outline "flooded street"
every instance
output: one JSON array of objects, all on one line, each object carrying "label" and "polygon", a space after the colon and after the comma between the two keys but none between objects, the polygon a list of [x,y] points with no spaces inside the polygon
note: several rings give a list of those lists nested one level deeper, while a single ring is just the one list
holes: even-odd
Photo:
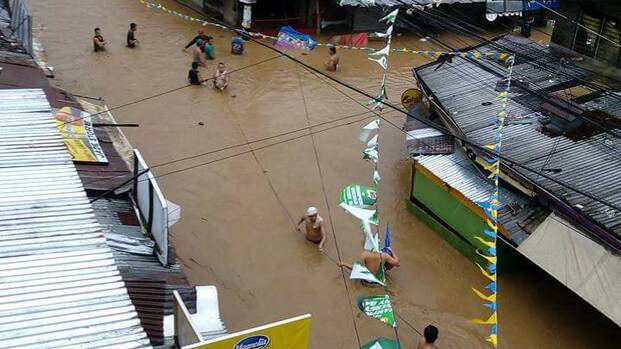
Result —
[{"label": "flooded street", "polygon": [[[212,76],[217,61],[225,62],[231,74],[231,86],[222,94],[209,87],[189,87],[113,110],[118,123],[139,123],[141,127],[123,129],[134,148],[138,148],[159,177],[159,183],[168,199],[182,206],[182,219],[172,230],[175,249],[191,282],[198,285],[211,284],[218,286],[222,319],[231,332],[306,313],[313,314],[311,348],[357,348],[356,327],[362,344],[380,336],[393,337],[392,329],[362,315],[355,306],[357,296],[383,292],[379,289],[366,289],[347,280],[347,291],[340,269],[295,231],[294,224],[310,205],[316,206],[328,224],[326,252],[336,260],[339,252],[344,262],[353,262],[361,252],[362,236],[357,221],[337,207],[340,190],[350,183],[371,184],[373,166],[361,159],[363,146],[358,139],[359,128],[369,121],[370,113],[356,102],[366,103],[367,98],[329,84],[283,56],[275,58],[278,54],[249,41],[243,56],[230,55],[231,33],[206,26],[207,33],[213,36],[217,59],[201,70],[203,77]],[[200,27],[173,16],[147,9],[137,0],[28,1],[34,17],[34,27],[57,74],[52,83],[77,95],[100,96],[113,108],[186,85],[192,55],[181,50]],[[411,163],[404,148],[404,134],[384,122],[381,127],[379,204],[382,222],[389,222],[402,266],[390,274],[388,281],[396,309],[409,325],[397,318],[403,348],[414,348],[423,328],[431,322],[441,329],[437,345],[439,349],[484,348],[487,329],[468,320],[489,314],[469,288],[482,286],[486,281],[475,266],[405,209],[410,185]],[[500,348],[542,348],[551,349],[614,348],[619,342],[619,329],[541,272],[529,268],[499,275]],[[365,52],[341,50],[341,69],[333,75],[374,95],[382,77],[377,64],[367,61]],[[402,91],[414,85],[410,68],[430,61],[415,55],[391,54],[387,90],[391,102],[397,104]],[[300,51],[289,51],[312,66],[322,67],[328,51],[320,47],[305,56]],[[101,27],[108,44],[108,52],[94,55],[91,40],[93,27]],[[132,50],[124,46],[129,22],[138,23],[139,48]],[[393,47],[432,48],[432,44],[413,37],[398,37]],[[404,122],[403,113],[387,112],[386,117],[399,126]],[[196,15],[173,1],[162,1],[168,7]],[[157,165],[182,158],[188,159],[161,166]],[[354,99],[336,92],[337,87]]]}]

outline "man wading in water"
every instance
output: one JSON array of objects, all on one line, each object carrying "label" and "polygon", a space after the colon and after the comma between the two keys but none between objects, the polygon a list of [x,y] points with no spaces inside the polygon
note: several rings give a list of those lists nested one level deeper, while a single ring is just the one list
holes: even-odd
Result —
[{"label": "man wading in water", "polygon": [[[398,257],[391,247],[386,247],[380,252],[364,251],[360,254],[359,261],[380,281],[384,279],[384,275],[387,271],[400,266],[400,262]],[[341,262],[340,266],[353,270],[353,265]],[[375,285],[373,284],[362,280],[363,285]]]},{"label": "man wading in water", "polygon": [[323,218],[319,216],[317,208],[313,207],[309,207],[307,211],[305,216],[301,217],[296,226],[296,229],[300,232],[302,232],[300,225],[303,221],[305,224],[305,229],[306,239],[318,245],[319,250],[323,252],[323,246],[325,242],[326,238],[325,226]]}]

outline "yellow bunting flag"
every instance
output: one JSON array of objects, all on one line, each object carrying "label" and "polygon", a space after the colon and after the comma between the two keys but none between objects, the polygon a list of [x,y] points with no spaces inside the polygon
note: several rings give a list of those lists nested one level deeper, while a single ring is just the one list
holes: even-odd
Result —
[{"label": "yellow bunting flag", "polygon": [[494,347],[497,347],[497,336],[496,334],[492,334],[485,340],[492,343]]},{"label": "yellow bunting flag", "polygon": [[494,293],[488,296],[474,288],[471,288],[476,295],[483,300],[490,302],[495,302],[496,300],[496,293]]},{"label": "yellow bunting flag", "polygon": [[494,241],[488,241],[478,236],[473,237],[485,245],[489,247],[496,247],[496,242]]},{"label": "yellow bunting flag", "polygon": [[477,324],[491,325],[496,324],[497,320],[497,314],[495,311],[487,320],[475,319],[471,321]]},{"label": "yellow bunting flag", "polygon": [[497,227],[496,223],[491,221],[492,220],[486,219],[486,222],[489,228],[496,233],[497,231]]},{"label": "yellow bunting flag", "polygon": [[496,274],[491,274],[486,271],[485,268],[481,267],[478,263],[476,265],[478,266],[482,274],[487,278],[494,282],[497,280]]},{"label": "yellow bunting flag", "polygon": [[495,256],[488,256],[481,253],[477,250],[476,253],[480,256],[485,259],[491,264],[496,264],[497,262],[497,257]]},{"label": "yellow bunting flag", "polygon": [[491,170],[499,166],[499,161],[496,161],[492,163],[485,166],[484,165],[484,169],[488,170],[489,171],[493,171]]}]

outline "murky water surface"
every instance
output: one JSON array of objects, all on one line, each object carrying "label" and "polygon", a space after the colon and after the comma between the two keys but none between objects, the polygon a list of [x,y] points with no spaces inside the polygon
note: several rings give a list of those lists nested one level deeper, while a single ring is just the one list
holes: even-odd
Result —
[{"label": "murky water surface", "polygon": [[[314,125],[312,139],[305,130],[253,143],[254,155],[248,145],[155,168],[158,175],[204,163],[212,163],[158,179],[167,197],[183,207],[183,219],[172,229],[176,250],[192,283],[218,286],[222,315],[229,330],[234,331],[305,313],[313,314],[312,348],[356,348],[357,342],[352,319],[364,343],[378,336],[392,337],[392,331],[385,326],[349,309],[358,296],[382,291],[349,283],[350,300],[339,269],[294,231],[293,224],[309,205],[317,206],[328,223],[327,253],[336,257],[335,233],[343,260],[353,261],[361,250],[362,240],[357,222],[336,206],[340,189],[351,183],[371,183],[372,165],[361,160],[362,145],[357,138],[365,109],[356,103],[367,99],[344,90],[353,100],[343,96],[319,78],[283,57],[232,73],[230,90],[220,94],[208,87],[186,88],[114,111],[118,122],[139,123],[141,128],[124,130],[128,137],[152,165],[237,144],[258,140]],[[103,97],[113,107],[185,85],[191,56],[181,50],[199,27],[164,13],[151,11],[135,0],[29,0],[37,31],[57,73],[54,84],[77,94]],[[418,331],[431,322],[440,328],[439,348],[486,348],[484,328],[471,324],[469,320],[489,313],[469,289],[486,283],[476,267],[410,214],[403,205],[408,195],[411,163],[404,152],[404,134],[384,123],[381,132],[381,169],[380,204],[383,222],[390,222],[402,267],[391,273],[389,281],[396,309]],[[619,343],[618,329],[540,272],[530,270],[500,274],[500,348],[544,348],[549,349],[612,348]],[[360,51],[341,51],[341,70],[333,75],[372,94],[376,93],[380,77],[379,68]],[[205,77],[213,73],[217,61],[225,62],[231,71],[274,57],[274,52],[248,42],[244,56],[230,56],[230,33],[208,28],[215,41],[217,60],[201,71]],[[396,104],[403,90],[413,86],[410,69],[428,61],[412,55],[392,54],[388,79],[388,96]],[[109,42],[107,53],[92,53],[92,29],[98,25]],[[140,46],[132,51],[124,47],[125,36],[129,22],[138,22]],[[401,320],[397,320],[404,348],[412,348],[419,335]],[[307,55],[292,53],[315,67],[321,67],[328,53],[322,47]],[[435,48],[417,37],[397,37],[394,47]],[[404,120],[403,115],[393,112],[386,115],[399,126]],[[189,12],[170,0],[166,6]],[[464,39],[444,36],[457,46]],[[216,161],[239,153],[244,154]]]}]

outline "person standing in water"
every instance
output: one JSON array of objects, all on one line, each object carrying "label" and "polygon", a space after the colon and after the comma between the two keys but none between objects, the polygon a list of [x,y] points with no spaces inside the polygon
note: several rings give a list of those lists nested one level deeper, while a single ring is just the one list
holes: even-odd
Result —
[{"label": "person standing in water", "polygon": [[302,232],[302,229],[300,228],[300,224],[305,223],[305,229],[306,239],[318,245],[319,250],[323,252],[323,248],[326,238],[325,225],[324,221],[322,217],[318,215],[318,210],[314,207],[309,207],[306,212],[306,215],[302,216],[296,225],[297,231]]},{"label": "person standing in water", "polygon": [[438,329],[434,326],[432,325],[428,325],[424,330],[424,339],[421,339],[418,344],[417,349],[435,349],[435,345],[434,344],[438,337],[438,333],[439,333]]},{"label": "person standing in water", "polygon": [[188,79],[190,84],[195,85],[203,85],[204,83],[201,78],[200,73],[198,70],[198,63],[196,62],[192,62],[192,64],[191,68],[188,73]]},{"label": "person standing in water", "polygon": [[329,50],[329,58],[327,62],[325,63],[326,69],[326,70],[331,71],[336,71],[338,67],[339,61],[339,56],[337,52],[335,47],[330,47]]},{"label": "person standing in water", "polygon": [[205,56],[206,59],[211,60],[215,59],[215,52],[213,44],[211,42],[211,38],[207,37],[206,42],[205,41],[203,49]]},{"label": "person standing in water", "polygon": [[202,40],[202,42],[206,42],[208,38],[212,38],[211,37],[205,34],[205,30],[203,29],[199,29],[196,36],[184,47],[184,51],[195,45],[197,40]]},{"label": "person standing in water", "polygon": [[228,86],[229,82],[229,75],[225,68],[225,67],[224,63],[220,62],[221,63],[218,63],[217,69],[214,76],[213,84],[214,88],[216,88],[222,91]]},{"label": "person standing in water", "polygon": [[135,36],[135,34],[137,30],[137,24],[135,23],[131,23],[130,26],[129,30],[127,34],[126,44],[128,48],[135,48],[138,43],[138,41]]},{"label": "person standing in water", "polygon": [[200,66],[205,66],[202,49],[201,48],[203,43],[202,39],[198,39],[195,43],[193,50],[193,63],[195,63]]},{"label": "person standing in water", "polygon": [[93,41],[94,47],[94,52],[103,51],[105,51],[105,46],[107,43],[101,34],[101,29],[99,28],[95,28],[94,31]]},{"label": "person standing in water", "polygon": [[[382,252],[364,251],[360,254],[359,260],[377,279],[381,281],[385,272],[401,265],[398,256],[391,247],[387,247],[382,250]],[[341,263],[340,266],[352,270],[353,266],[351,264]]]}]

